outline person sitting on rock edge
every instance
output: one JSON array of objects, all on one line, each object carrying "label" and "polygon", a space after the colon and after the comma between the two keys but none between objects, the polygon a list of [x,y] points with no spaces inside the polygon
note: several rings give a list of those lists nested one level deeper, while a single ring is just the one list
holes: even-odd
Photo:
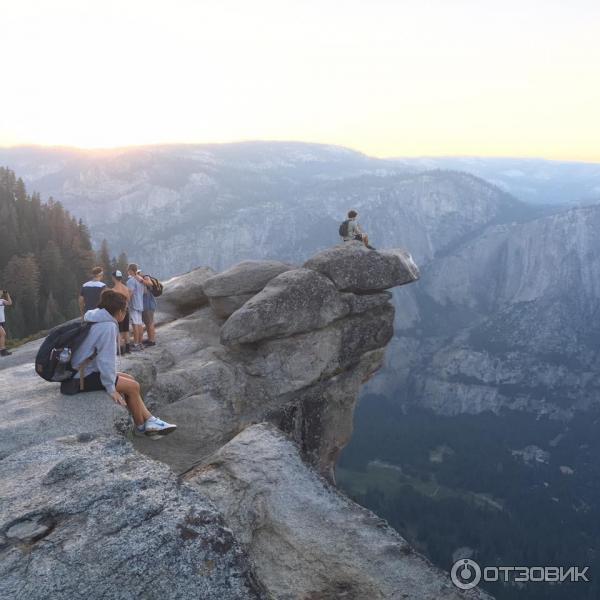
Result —
[{"label": "person sitting on rock edge", "polygon": [[350,210],[347,215],[348,219],[342,225],[345,229],[345,235],[341,236],[344,242],[353,240],[362,241],[367,248],[374,250],[375,248],[369,245],[369,236],[364,232],[362,230],[356,219],[359,214],[354,210]]},{"label": "person sitting on rock edge", "polygon": [[103,292],[98,307],[85,313],[84,318],[86,322],[93,323],[87,336],[74,353],[71,362],[74,369],[83,369],[83,390],[80,389],[79,371],[74,378],[61,383],[61,392],[68,394],[106,390],[115,403],[127,408],[134,419],[134,434],[152,436],[165,435],[175,431],[177,426],[158,419],[149,412],[142,399],[139,383],[130,375],[117,371],[117,348],[119,337],[118,323],[126,317],[127,301],[123,294],[109,289]]}]

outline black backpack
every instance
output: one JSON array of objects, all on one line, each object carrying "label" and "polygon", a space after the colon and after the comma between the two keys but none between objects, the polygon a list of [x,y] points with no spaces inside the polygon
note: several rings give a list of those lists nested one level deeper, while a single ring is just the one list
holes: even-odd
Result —
[{"label": "black backpack", "polygon": [[60,325],[52,329],[42,344],[37,354],[35,362],[35,368],[37,375],[48,381],[61,382],[72,378],[76,372],[71,363],[72,356],[86,338],[93,323],[82,322],[78,319]]},{"label": "black backpack", "polygon": [[152,285],[150,289],[151,294],[155,297],[158,297],[162,295],[163,291],[163,286],[161,282],[157,279],[151,276],[148,276],[151,281]]},{"label": "black backpack", "polygon": [[349,225],[350,219],[346,219],[348,220],[343,221],[340,226],[339,229],[339,233],[340,237],[348,237],[349,233]]}]

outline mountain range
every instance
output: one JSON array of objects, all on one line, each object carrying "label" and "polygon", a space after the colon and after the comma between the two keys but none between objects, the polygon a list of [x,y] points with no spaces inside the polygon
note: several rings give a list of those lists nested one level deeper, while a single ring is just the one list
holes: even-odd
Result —
[{"label": "mountain range", "polygon": [[[146,271],[163,278],[203,265],[221,270],[247,258],[270,258],[299,264],[315,252],[338,243],[338,226],[349,207],[358,210],[360,221],[377,247],[406,247],[421,267],[424,276],[417,286],[396,292],[396,340],[388,354],[388,374],[372,381],[371,391],[391,393],[445,413],[476,412],[508,406],[564,414],[598,399],[594,319],[597,311],[598,249],[595,236],[600,210],[595,204],[583,208],[556,204],[556,195],[543,200],[547,179],[540,175],[549,162],[456,159],[380,160],[340,147],[295,143],[248,142],[239,144],[162,146],[96,151],[66,149],[22,148],[0,150],[0,160],[20,174],[31,189],[60,200],[74,214],[87,222],[97,242],[105,238],[116,252],[123,250]],[[518,163],[527,180],[541,181],[535,204],[523,201],[475,175],[447,168],[474,166],[488,173],[496,164],[496,179]],[[592,184],[600,166],[572,164],[568,174],[573,179],[578,167]],[[549,180],[559,178],[564,169],[556,168]]]}]

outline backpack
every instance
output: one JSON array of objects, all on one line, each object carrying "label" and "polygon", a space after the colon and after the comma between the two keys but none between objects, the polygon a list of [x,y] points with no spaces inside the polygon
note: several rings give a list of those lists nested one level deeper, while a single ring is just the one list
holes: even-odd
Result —
[{"label": "backpack", "polygon": [[158,297],[162,295],[163,291],[163,286],[161,282],[157,279],[151,276],[148,276],[150,279],[152,283],[152,287],[150,289],[151,294],[155,297]]},{"label": "backpack", "polygon": [[339,229],[339,233],[340,237],[348,237],[349,233],[349,227],[350,219],[346,219],[348,220],[343,221],[340,226]]},{"label": "backpack", "polygon": [[93,323],[82,322],[78,319],[60,325],[52,329],[38,350],[35,362],[35,369],[37,374],[47,381],[60,382],[71,379],[77,371],[71,364],[71,358],[87,336]]}]

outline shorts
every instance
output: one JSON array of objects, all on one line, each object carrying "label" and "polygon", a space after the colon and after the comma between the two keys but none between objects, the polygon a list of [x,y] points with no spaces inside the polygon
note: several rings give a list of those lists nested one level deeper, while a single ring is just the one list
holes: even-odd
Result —
[{"label": "shorts", "polygon": [[127,310],[125,318],[119,324],[119,332],[122,333],[129,333],[130,318],[129,314],[129,310]]},{"label": "shorts", "polygon": [[142,313],[142,318],[143,322],[146,327],[153,325],[154,321],[154,315],[155,311],[153,310],[144,310]]},{"label": "shorts", "polygon": [[139,326],[143,325],[142,316],[142,311],[130,308],[130,311],[129,309],[131,323],[135,326]]},{"label": "shorts", "polygon": [[[61,382],[61,393],[67,395],[72,395],[83,392],[106,391],[106,389],[102,383],[99,372],[93,372],[84,378],[84,390],[80,389],[80,378],[74,378]],[[118,381],[118,375],[115,381],[115,387]]]}]

